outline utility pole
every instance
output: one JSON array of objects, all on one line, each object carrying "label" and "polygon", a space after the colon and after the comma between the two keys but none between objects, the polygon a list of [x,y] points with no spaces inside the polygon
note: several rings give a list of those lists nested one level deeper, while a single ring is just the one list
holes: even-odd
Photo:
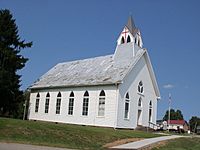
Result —
[{"label": "utility pole", "polygon": [[23,103],[24,108],[23,119],[24,120],[25,120],[26,110],[27,101],[26,99],[24,105]]},{"label": "utility pole", "polygon": [[170,111],[171,107],[170,109],[171,105],[171,93],[169,93],[169,104],[168,117],[168,132],[170,129]]}]

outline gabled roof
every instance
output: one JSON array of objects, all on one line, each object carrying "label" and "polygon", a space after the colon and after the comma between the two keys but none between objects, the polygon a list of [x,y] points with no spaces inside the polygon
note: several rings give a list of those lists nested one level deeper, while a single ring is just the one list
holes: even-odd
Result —
[{"label": "gabled roof", "polygon": [[47,88],[64,87],[83,86],[101,85],[116,84],[120,83],[127,74],[131,68],[135,67],[134,66],[143,55],[144,54],[146,50],[144,49],[140,49],[137,53],[131,60],[123,59],[119,61],[115,62],[113,58],[113,55],[110,55],[93,58],[68,62],[60,63],[58,64],[50,70],[45,74],[37,81],[30,87],[32,89]]},{"label": "gabled roof", "polygon": [[185,124],[185,120],[170,120],[169,122],[170,124],[183,125]]}]

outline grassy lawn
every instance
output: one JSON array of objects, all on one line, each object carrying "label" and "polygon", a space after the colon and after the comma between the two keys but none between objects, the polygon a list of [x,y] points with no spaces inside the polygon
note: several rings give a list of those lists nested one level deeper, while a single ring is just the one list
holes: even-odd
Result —
[{"label": "grassy lawn", "polygon": [[151,150],[200,150],[200,138],[195,138],[195,137],[193,138],[190,137],[186,138],[181,138],[170,140],[163,146],[158,148],[154,148]]},{"label": "grassy lawn", "polygon": [[111,128],[106,128],[94,127],[74,125],[64,124],[58,124],[46,122],[36,121],[37,122],[31,121],[25,121],[13,119],[0,118],[0,141],[9,142],[25,143],[30,144],[62,147],[80,149],[103,149],[103,145],[107,143],[115,141],[120,139],[133,138],[147,138],[159,136],[154,134],[139,131],[129,130],[115,130]]}]

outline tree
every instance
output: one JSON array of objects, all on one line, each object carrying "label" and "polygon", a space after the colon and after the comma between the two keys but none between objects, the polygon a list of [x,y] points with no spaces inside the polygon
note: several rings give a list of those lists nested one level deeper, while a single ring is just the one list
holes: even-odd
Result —
[{"label": "tree", "polygon": [[23,119],[27,119],[29,115],[30,111],[29,109],[30,101],[30,90],[28,89],[24,91],[24,97],[25,103],[23,104],[24,108],[24,109],[23,112],[24,110],[23,115]]},{"label": "tree", "polygon": [[196,127],[199,126],[200,126],[200,118],[196,116],[192,116],[190,120],[189,121],[190,126],[190,130],[196,133]]},{"label": "tree", "polygon": [[[175,111],[174,109],[170,109],[170,120],[184,120],[184,118],[182,112],[179,110]],[[163,116],[163,120],[167,121],[168,120],[168,116],[169,112],[168,114],[169,111],[167,110],[164,117]]]},{"label": "tree", "polygon": [[18,116],[18,114],[20,110],[19,109],[23,102],[23,92],[19,90],[20,86],[20,78],[21,76],[17,74],[17,71],[23,68],[28,59],[20,55],[21,50],[32,46],[32,42],[30,42],[26,43],[25,41],[20,39],[20,37],[18,33],[18,28],[15,22],[15,20],[9,10],[5,9],[4,10],[0,10],[0,115],[12,116],[14,117]]}]

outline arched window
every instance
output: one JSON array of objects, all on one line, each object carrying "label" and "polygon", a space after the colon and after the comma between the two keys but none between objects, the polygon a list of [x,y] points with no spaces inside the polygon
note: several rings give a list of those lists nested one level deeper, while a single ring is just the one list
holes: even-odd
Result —
[{"label": "arched window", "polygon": [[129,104],[130,106],[129,102],[130,104],[129,93],[127,91],[125,98],[125,110],[124,117],[125,119],[129,119]]},{"label": "arched window", "polygon": [[59,92],[57,96],[57,97],[61,97],[61,93]]},{"label": "arched window", "polygon": [[104,116],[105,114],[105,94],[104,90],[102,90],[99,95],[99,103],[98,116]]},{"label": "arched window", "polygon": [[39,108],[40,95],[41,94],[37,93],[35,105],[35,112],[38,112]]},{"label": "arched window", "polygon": [[138,45],[140,48],[140,40],[138,40]]},{"label": "arched window", "polygon": [[131,42],[130,36],[128,35],[127,39],[127,43]]},{"label": "arched window", "polygon": [[141,107],[142,107],[142,98],[140,97],[138,101],[138,106]]},{"label": "arched window", "polygon": [[138,85],[138,91],[139,93],[143,93],[144,91],[143,86],[143,82],[141,80]]},{"label": "arched window", "polygon": [[129,93],[127,93],[126,96],[127,99],[129,99]]},{"label": "arched window", "polygon": [[137,44],[137,38],[135,36],[135,44]]},{"label": "arched window", "polygon": [[69,99],[68,111],[68,115],[73,115],[74,99],[74,95],[73,90],[70,94]]},{"label": "arched window", "polygon": [[83,101],[83,105],[82,114],[83,116],[87,116],[88,115],[88,111],[89,99],[89,94],[87,90],[84,94]]},{"label": "arched window", "polygon": [[46,97],[50,97],[49,91],[46,96]]},{"label": "arched window", "polygon": [[149,108],[152,108],[152,101],[150,101],[149,106]]},{"label": "arched window", "polygon": [[59,92],[57,96],[56,109],[56,114],[60,114],[61,100],[61,93]]},{"label": "arched window", "polygon": [[152,101],[150,101],[149,106],[149,122],[152,122]]},{"label": "arched window", "polygon": [[121,44],[125,43],[125,40],[123,36],[122,36],[121,40]]},{"label": "arched window", "polygon": [[74,93],[73,91],[70,93],[70,97],[74,97]]},{"label": "arched window", "polygon": [[50,95],[48,92],[46,96],[45,107],[45,113],[48,113],[49,109],[49,105]]},{"label": "arched window", "polygon": [[87,96],[88,98],[89,94],[87,90],[84,94],[84,96]]}]

